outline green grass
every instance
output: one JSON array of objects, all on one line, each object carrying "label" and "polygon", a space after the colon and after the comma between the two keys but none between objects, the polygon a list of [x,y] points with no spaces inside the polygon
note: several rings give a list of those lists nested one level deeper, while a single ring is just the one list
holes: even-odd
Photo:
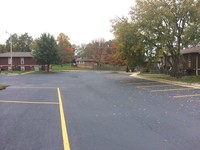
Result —
[{"label": "green grass", "polygon": [[20,74],[28,72],[29,71],[1,71],[1,74]]},{"label": "green grass", "polygon": [[163,74],[155,74],[145,73],[141,73],[140,76],[151,78],[164,79],[166,80],[177,81],[189,83],[200,83],[200,76],[185,76],[180,79],[174,78],[176,77],[171,77],[171,76]]},{"label": "green grass", "polygon": [[58,72],[62,71],[75,70],[80,70],[80,68],[73,66],[72,66],[68,64],[63,64],[65,65],[53,65],[52,68],[52,72]]},{"label": "green grass", "polygon": [[6,85],[0,84],[0,90],[6,89],[5,88],[9,85]]},{"label": "green grass", "polygon": [[66,64],[62,65],[52,65],[52,70],[48,72],[44,71],[37,71],[30,73],[33,74],[50,74],[53,73],[51,74],[64,71],[75,70],[83,70],[83,68],[79,68],[74,66],[72,66],[69,64]]}]

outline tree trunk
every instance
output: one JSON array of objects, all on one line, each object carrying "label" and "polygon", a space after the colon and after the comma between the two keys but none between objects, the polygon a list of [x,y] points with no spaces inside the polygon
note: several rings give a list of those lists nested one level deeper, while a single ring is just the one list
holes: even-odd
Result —
[{"label": "tree trunk", "polygon": [[47,64],[47,72],[49,72],[49,70],[50,64]]},{"label": "tree trunk", "polygon": [[178,78],[176,79],[182,78],[183,74],[183,70],[182,66],[181,55],[179,54],[173,57],[172,58],[173,62],[172,65],[172,69],[171,76]]},{"label": "tree trunk", "polygon": [[168,56],[166,55],[165,54],[166,60],[169,64],[170,66],[170,68],[165,68],[167,69],[166,72],[170,74],[169,75],[173,77],[180,78],[182,77],[184,73],[183,74],[182,62],[181,55],[179,54],[177,55],[173,55],[169,56],[172,58],[172,63],[170,60]]}]

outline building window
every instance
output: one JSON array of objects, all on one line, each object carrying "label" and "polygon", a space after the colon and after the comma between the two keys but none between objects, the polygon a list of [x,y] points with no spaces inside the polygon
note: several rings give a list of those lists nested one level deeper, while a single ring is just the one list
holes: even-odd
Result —
[{"label": "building window", "polygon": [[191,68],[191,55],[189,53],[188,58],[188,68]]},{"label": "building window", "polygon": [[11,58],[8,58],[8,64],[11,65]]},{"label": "building window", "polygon": [[23,66],[21,66],[21,71],[25,71],[25,67]]},{"label": "building window", "polygon": [[24,58],[21,58],[20,60],[21,64],[24,64]]},{"label": "building window", "polygon": [[79,64],[84,64],[84,61],[79,61]]}]

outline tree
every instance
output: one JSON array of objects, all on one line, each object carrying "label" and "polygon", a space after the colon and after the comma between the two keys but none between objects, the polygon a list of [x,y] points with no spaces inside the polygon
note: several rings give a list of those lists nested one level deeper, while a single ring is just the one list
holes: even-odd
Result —
[{"label": "tree", "polygon": [[18,37],[18,41],[17,46],[18,44],[18,50],[19,48],[20,52],[31,52],[31,50],[30,46],[33,41],[33,38],[32,37],[27,34],[29,33],[25,33],[23,34]]},{"label": "tree", "polygon": [[144,53],[145,55],[144,49],[143,38],[142,40],[141,35],[138,31],[138,25],[129,21],[128,22],[128,18],[123,17],[121,18],[117,18],[113,20],[112,21],[112,30],[114,34],[115,38],[116,49],[118,50],[120,58],[123,60],[126,60],[127,63],[127,70],[129,70],[128,68],[131,68],[132,72],[136,66],[142,66],[144,62]]},{"label": "tree", "polygon": [[18,36],[15,32],[15,34],[13,34],[10,36],[9,37],[6,41],[6,51],[9,52],[10,50],[10,46],[11,42],[10,44],[11,40],[12,37],[12,51],[15,52],[20,51],[18,45]]},{"label": "tree", "polygon": [[[31,52],[31,48],[30,47],[33,41],[33,38],[32,37],[27,34],[29,33],[25,33],[19,36],[15,33],[16,34],[12,34],[12,47],[13,52]],[[9,37],[6,42],[6,51],[10,51],[10,45],[11,39],[10,39],[11,37]]]},{"label": "tree", "polygon": [[0,44],[0,53],[4,53],[5,51],[5,45],[4,44]]},{"label": "tree", "polygon": [[122,59],[121,59],[119,51],[117,49],[115,41],[113,39],[111,47],[111,52],[109,56],[109,64],[112,65],[126,65],[126,61]]},{"label": "tree", "polygon": [[81,57],[83,56],[81,55],[83,55],[87,44],[84,44],[83,42],[83,44],[75,46],[75,52],[76,56]]},{"label": "tree", "polygon": [[109,55],[111,52],[111,41],[105,41],[105,39],[101,38],[102,39],[97,39],[92,41],[88,44],[85,46],[84,53],[82,53],[82,57],[94,59],[97,61],[99,66],[104,63],[108,63],[109,61]]},{"label": "tree", "polygon": [[74,56],[74,51],[70,42],[68,41],[70,40],[68,36],[67,37],[64,33],[60,33],[57,38],[58,46],[58,50],[60,58],[60,61],[62,64],[68,62],[66,63],[70,63],[73,60]]},{"label": "tree", "polygon": [[197,45],[200,41],[200,12],[199,14],[200,6],[200,0],[137,0],[136,3],[137,3],[135,7],[133,7],[130,13],[133,22],[138,24],[138,31],[142,34],[144,41],[145,45],[151,52],[158,56],[162,54],[166,57],[171,56],[173,62],[169,62],[172,68],[172,76],[179,78],[182,76],[182,57],[180,53],[180,50],[187,47]]},{"label": "tree", "polygon": [[33,56],[37,63],[41,64],[42,65],[47,65],[47,72],[49,72],[49,68],[50,64],[53,64],[58,62],[59,57],[57,49],[57,45],[56,41],[53,36],[54,35],[52,35],[45,33],[43,34],[42,34],[40,38],[36,40],[35,45],[34,44]]}]

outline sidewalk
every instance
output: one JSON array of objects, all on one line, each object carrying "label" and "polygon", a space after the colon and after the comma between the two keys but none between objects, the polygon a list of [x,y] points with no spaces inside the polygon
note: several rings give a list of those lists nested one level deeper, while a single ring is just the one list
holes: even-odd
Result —
[{"label": "sidewalk", "polygon": [[185,87],[193,88],[198,89],[200,89],[200,84],[192,83],[188,83],[184,82],[174,81],[162,79],[151,78],[139,76],[139,73],[141,72],[135,72],[133,73],[129,76],[141,79],[149,80],[150,81],[154,81],[162,83],[170,84],[177,85]]}]

